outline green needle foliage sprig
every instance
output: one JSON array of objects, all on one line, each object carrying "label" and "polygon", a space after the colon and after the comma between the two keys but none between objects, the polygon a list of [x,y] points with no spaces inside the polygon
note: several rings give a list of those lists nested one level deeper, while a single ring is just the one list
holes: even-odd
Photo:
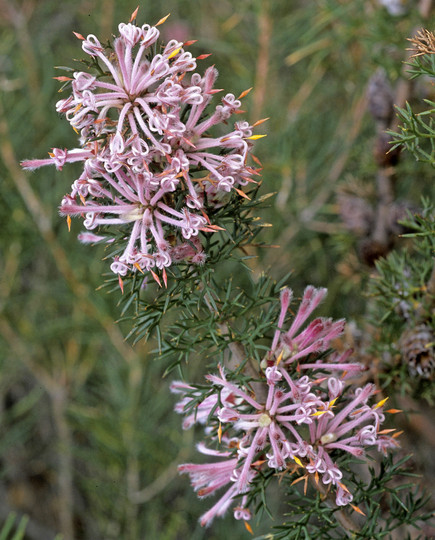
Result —
[{"label": "green needle foliage sprig", "polygon": [[[408,102],[404,108],[398,107],[396,108],[400,124],[399,132],[389,131],[393,138],[392,150],[400,147],[404,147],[415,156],[416,160],[435,166],[435,125],[434,120],[435,104],[432,100],[424,99],[423,111],[415,112]],[[419,31],[415,37],[410,40],[415,47],[410,50],[414,52],[409,63],[410,68],[409,72],[412,79],[425,76],[433,80],[435,76],[435,37],[433,33],[424,29]]]},{"label": "green needle foliage sprig", "polygon": [[[430,496],[424,496],[416,489],[413,481],[405,482],[406,477],[410,479],[417,477],[406,467],[407,457],[396,461],[390,456],[380,463],[378,470],[372,467],[369,468],[371,479],[368,485],[361,482],[360,475],[354,472],[352,476],[352,480],[355,487],[356,499],[366,512],[366,518],[361,520],[361,528],[353,534],[352,538],[380,540],[390,538],[393,532],[402,529],[402,533],[406,534],[406,526],[411,526],[418,530],[422,523],[432,518],[432,514],[424,510]],[[304,496],[294,487],[289,486],[287,503],[291,510],[287,515],[289,520],[274,528],[275,532],[260,537],[259,540],[292,540],[318,538],[329,540],[343,538],[343,533],[334,516],[336,509],[326,506],[322,495],[308,492]],[[397,483],[398,476],[403,479],[401,483]],[[423,540],[424,535],[420,535],[416,538]]]},{"label": "green needle foliage sprig", "polygon": [[409,239],[407,247],[393,252],[385,259],[379,260],[376,264],[378,274],[371,280],[369,292],[375,300],[372,306],[372,321],[381,321],[380,333],[377,340],[372,345],[377,354],[387,360],[380,375],[386,387],[395,384],[402,394],[412,394],[422,396],[432,403],[435,397],[433,383],[435,367],[435,318],[434,314],[435,300],[435,221],[434,207],[429,201],[424,199],[422,203],[423,209],[421,213],[410,217],[403,223],[411,232],[402,236]]}]

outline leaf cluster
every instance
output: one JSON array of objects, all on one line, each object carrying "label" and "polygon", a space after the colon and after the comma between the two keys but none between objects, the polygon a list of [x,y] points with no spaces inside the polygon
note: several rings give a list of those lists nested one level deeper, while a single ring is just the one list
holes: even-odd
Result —
[{"label": "leaf cluster", "polygon": [[[127,337],[134,337],[134,341],[147,340],[155,331],[161,350],[161,325],[166,314],[176,308],[181,310],[187,316],[188,312],[184,308],[195,306],[194,313],[197,308],[196,304],[201,302],[214,274],[224,277],[233,264],[241,265],[246,268],[246,261],[251,258],[248,249],[261,229],[266,226],[258,216],[258,211],[264,206],[264,202],[270,195],[257,197],[258,186],[248,193],[253,199],[248,201],[233,193],[225,206],[215,211],[212,219],[225,230],[214,233],[201,233],[204,249],[207,254],[207,261],[203,267],[182,262],[167,269],[167,285],[154,283],[149,276],[137,272],[128,274],[123,279],[124,294],[120,300],[121,314],[129,322],[131,329]],[[119,292],[119,279],[110,274],[102,288]],[[220,293],[209,291],[209,298],[218,298]],[[111,251],[107,257],[111,257],[118,252]],[[216,279],[215,283],[222,282],[222,279]]]},{"label": "leaf cluster", "polygon": [[402,392],[422,391],[427,399],[432,399],[433,387],[430,380],[426,382],[416,380],[412,385],[408,373],[408,367],[405,361],[391,361],[403,354],[400,345],[400,338],[405,332],[422,324],[435,332],[434,304],[435,300],[433,287],[435,244],[435,221],[434,208],[430,201],[422,199],[423,210],[420,214],[412,215],[402,223],[411,231],[403,236],[409,239],[409,244],[401,250],[394,251],[384,259],[380,259],[376,264],[377,274],[373,276],[369,285],[369,295],[373,298],[370,317],[373,325],[379,328],[379,336],[373,344],[374,350],[390,360],[385,363],[384,371],[381,375],[385,384],[396,383]]},{"label": "leaf cluster", "polygon": [[[387,131],[393,137],[392,144],[393,142],[392,150],[399,147],[404,147],[413,154],[416,160],[435,166],[435,126],[434,122],[435,106],[435,102],[428,99],[423,99],[424,104],[423,109],[419,112],[415,112],[408,102],[404,108],[396,107],[397,113],[400,123],[399,128],[400,132]],[[415,58],[408,64],[412,67],[409,71],[412,79],[424,76],[429,77],[432,79],[435,77],[435,54],[426,54]]]},{"label": "leaf cluster", "polygon": [[[289,485],[286,503],[290,509],[285,515],[286,519],[281,525],[274,527],[271,533],[260,537],[256,540],[288,540],[311,539],[328,540],[343,538],[343,531],[335,515],[338,512],[346,512],[356,524],[357,529],[352,530],[352,538],[380,540],[386,538],[392,538],[391,534],[405,525],[421,528],[422,523],[432,519],[432,513],[424,512],[424,506],[430,497],[423,495],[413,488],[414,482],[405,482],[405,478],[412,478],[417,476],[404,466],[410,456],[395,461],[391,455],[382,461],[377,472],[374,468],[370,468],[370,483],[366,485],[357,469],[350,467],[348,471],[351,475],[350,482],[353,486],[354,503],[365,513],[364,520],[354,520],[356,514],[329,504],[323,495],[310,489],[302,494],[296,485]],[[424,538],[420,534],[419,539]]]}]

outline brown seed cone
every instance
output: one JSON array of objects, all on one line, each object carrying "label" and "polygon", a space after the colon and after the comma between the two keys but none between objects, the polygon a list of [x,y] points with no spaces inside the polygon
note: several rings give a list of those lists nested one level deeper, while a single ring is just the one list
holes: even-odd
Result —
[{"label": "brown seed cone", "polygon": [[339,210],[340,216],[347,229],[359,236],[364,236],[368,235],[372,227],[374,216],[374,211],[370,204],[362,198],[358,196],[346,193],[339,193],[338,198]]},{"label": "brown seed cone", "polygon": [[384,124],[388,125],[394,114],[393,102],[394,104],[393,91],[384,69],[380,68],[372,75],[369,81],[367,90],[368,108],[375,120]]},{"label": "brown seed cone", "polygon": [[366,238],[359,242],[358,247],[358,254],[360,258],[363,262],[369,266],[374,266],[375,262],[381,257],[385,257],[389,252],[391,248],[391,243],[382,243],[371,238]]},{"label": "brown seed cone", "polygon": [[426,379],[432,379],[435,371],[435,349],[434,345],[435,337],[433,330],[427,325],[423,323],[411,328],[407,329],[402,335],[399,342],[399,347],[401,351],[403,360],[408,365],[408,369],[411,376]]},{"label": "brown seed cone", "polygon": [[384,132],[380,132],[375,142],[373,152],[375,161],[378,166],[383,168],[397,165],[400,155],[401,149],[399,148],[392,149],[391,141],[391,137],[388,133]]}]

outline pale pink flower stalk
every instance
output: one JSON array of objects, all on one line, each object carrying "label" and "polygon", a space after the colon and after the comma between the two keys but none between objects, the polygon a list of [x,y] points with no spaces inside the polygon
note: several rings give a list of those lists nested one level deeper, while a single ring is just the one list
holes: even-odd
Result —
[{"label": "pale pink flower stalk", "polygon": [[[224,515],[233,502],[235,497],[239,495],[240,491],[237,482],[237,476],[238,458],[233,456],[233,451],[222,451],[212,450],[208,448],[202,443],[197,445],[198,450],[203,454],[227,459],[218,462],[201,464],[183,464],[178,467],[179,473],[189,473],[192,485],[200,498],[206,497],[214,493],[221,488],[229,486],[227,490],[215,504],[205,513],[201,516],[199,520],[202,526],[208,527],[215,517]],[[234,518],[248,521],[251,517],[251,512],[246,508],[247,496],[241,497],[241,504],[234,507]],[[238,445],[238,440],[225,441],[234,447]],[[254,470],[250,470],[250,479],[251,483],[256,473]],[[236,501],[240,501],[239,497]]]},{"label": "pale pink flower stalk", "polygon": [[218,225],[212,224],[204,209],[222,206],[226,194],[234,191],[247,198],[241,187],[256,181],[252,178],[260,173],[246,163],[254,139],[262,136],[252,136],[252,126],[243,121],[235,122],[234,127],[221,136],[209,132],[214,126],[227,122],[232,115],[240,112],[241,101],[232,94],[226,94],[218,105],[207,114],[213,95],[222,90],[213,88],[217,75],[215,67],[209,67],[202,76],[195,72],[197,59],[183,47],[190,44],[172,40],[158,53],[153,52],[160,34],[156,27],[121,23],[111,49],[106,49],[93,34],[86,37],[76,34],[82,42],[82,48],[93,60],[104,76],[81,71],[74,72],[72,77],[57,77],[71,85],[72,95],[57,102],[57,111],[64,114],[75,131],[80,134],[80,147],[72,150],[54,148],[48,159],[23,161],[22,166],[29,170],[52,164],[60,171],[66,163],[83,162],[83,173],[73,182],[71,192],[64,197],[60,209],[61,215],[84,218],[84,227],[89,231],[103,227],[105,236],[82,234],[80,239],[85,242],[114,242],[122,247],[110,266],[114,273],[124,276],[129,272],[150,272],[159,283],[158,273],[167,284],[166,270],[171,264],[186,260],[195,264],[203,264],[206,259],[199,233],[211,233],[221,229]]},{"label": "pale pink flower stalk", "polygon": [[274,335],[270,352],[263,362],[264,366],[273,366],[279,358],[279,365],[291,366],[294,362],[300,370],[315,369],[322,369],[326,371],[347,371],[354,372],[363,369],[360,365],[354,362],[345,362],[351,354],[351,350],[329,357],[326,361],[320,360],[306,361],[313,355],[324,352],[331,347],[331,342],[343,333],[345,325],[345,319],[334,321],[330,318],[316,318],[302,330],[301,329],[311,315],[327,294],[327,290],[323,288],[318,289],[309,285],[304,292],[302,300],[295,316],[288,330],[284,333],[283,326],[292,296],[292,292],[286,288],[281,292],[281,308],[278,323],[278,328]]}]

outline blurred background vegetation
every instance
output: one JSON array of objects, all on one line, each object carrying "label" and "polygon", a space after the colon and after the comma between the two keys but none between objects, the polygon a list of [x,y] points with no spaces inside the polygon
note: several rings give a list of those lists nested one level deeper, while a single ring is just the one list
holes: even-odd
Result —
[{"label": "blurred background vegetation", "polygon": [[[212,502],[197,500],[186,479],[177,477],[176,464],[194,459],[193,432],[181,432],[180,418],[173,414],[174,400],[161,376],[164,368],[151,353],[155,344],[139,342],[134,348],[123,338],[129,331],[128,323],[118,323],[117,295],[97,290],[107,269],[101,249],[82,246],[57,213],[57,207],[79,170],[69,165],[62,173],[48,167],[31,174],[20,171],[19,160],[45,156],[50,147],[75,147],[76,135],[54,110],[60,84],[52,78],[61,74],[54,66],[77,66],[72,59],[84,56],[73,31],[107,40],[137,7],[137,0],[76,0],[72,1],[0,0],[0,217],[0,525],[12,511],[29,516],[26,539],[52,540],[59,533],[64,540],[214,539],[250,537],[243,525],[230,519],[217,521],[210,530],[203,531],[196,520]],[[406,217],[405,208],[420,208],[422,195],[433,196],[433,170],[404,152],[394,163],[382,163],[379,133],[394,124],[394,117],[382,123],[369,103],[374,74],[379,73],[396,101],[434,99],[434,87],[424,79],[411,86],[404,68],[409,38],[419,27],[433,28],[432,2],[411,0],[402,16],[393,16],[375,0],[226,0],[141,2],[137,22],[154,24],[169,12],[171,16],[162,28],[163,39],[198,40],[191,48],[192,54],[214,53],[200,64],[200,70],[214,63],[220,72],[218,86],[236,94],[254,86],[244,103],[249,121],[270,117],[265,129],[269,137],[258,142],[255,153],[264,166],[262,193],[277,192],[262,217],[274,227],[265,229],[260,240],[273,246],[256,250],[251,265],[254,277],[265,269],[277,280],[291,270],[289,283],[298,295],[309,282],[330,289],[324,313],[362,323],[367,316],[366,284],[376,258],[404,240],[397,239],[401,228],[379,234],[379,170],[387,168],[394,191],[394,208],[399,217]],[[412,399],[407,408],[423,414],[413,415],[414,442],[421,437],[421,452],[416,452],[415,468],[430,478],[431,446],[435,441],[429,418],[430,407]],[[198,379],[205,366],[186,366],[185,377]],[[255,534],[265,533],[273,523],[258,524],[253,520]]]}]

